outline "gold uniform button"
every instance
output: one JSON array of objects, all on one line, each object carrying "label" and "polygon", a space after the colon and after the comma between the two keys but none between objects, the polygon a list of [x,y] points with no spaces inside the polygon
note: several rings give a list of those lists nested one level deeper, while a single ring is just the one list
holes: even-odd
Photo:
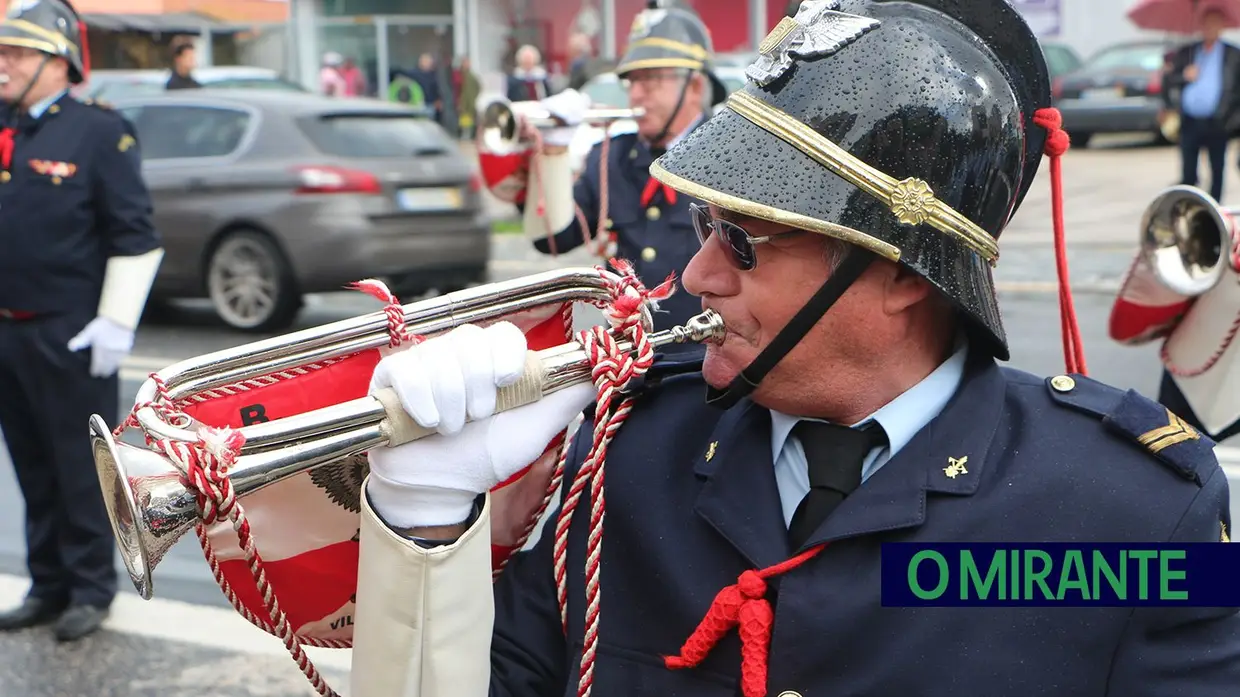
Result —
[{"label": "gold uniform button", "polygon": [[652,221],[658,220],[661,216],[660,210],[656,207],[649,207],[646,212],[647,218]]},{"label": "gold uniform button", "polygon": [[11,179],[11,175],[9,171],[0,172],[0,183],[8,183]]},{"label": "gold uniform button", "polygon": [[647,262],[653,262],[657,257],[657,250],[652,247],[647,247],[642,250],[642,259]]},{"label": "gold uniform button", "polygon": [[1061,375],[1052,378],[1051,383],[1052,388],[1060,392],[1068,392],[1075,388],[1075,382],[1073,378],[1065,375]]},{"label": "gold uniform button", "polygon": [[48,113],[52,114],[56,114],[59,113],[60,109],[59,105],[53,105],[48,109]]},{"label": "gold uniform button", "polygon": [[613,222],[611,218],[607,218],[606,220],[605,218],[605,228],[610,230],[613,226]]}]

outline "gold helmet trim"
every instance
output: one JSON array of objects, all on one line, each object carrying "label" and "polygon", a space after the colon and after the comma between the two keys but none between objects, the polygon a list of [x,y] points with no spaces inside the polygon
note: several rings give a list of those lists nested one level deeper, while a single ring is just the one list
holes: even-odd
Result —
[{"label": "gold helmet trim", "polygon": [[[729,96],[725,106],[766,131],[788,143],[831,171],[885,204],[901,223],[909,225],[926,224],[952,237],[977,253],[993,267],[997,264],[999,254],[997,241],[979,226],[937,198],[926,181],[912,177],[899,180],[864,162],[787,113],[749,94],[738,91]],[[664,181],[670,186],[677,187],[670,182]]]},{"label": "gold helmet trim", "polygon": [[896,246],[863,232],[831,222],[787,211],[730,194],[693,182],[670,172],[657,161],[650,166],[651,177],[691,197],[752,217],[829,236],[865,248],[890,261],[899,261],[902,253]]},{"label": "gold helmet trim", "polygon": [[693,70],[700,70],[704,67],[704,63],[698,60],[674,58],[648,58],[627,62],[617,67],[615,71],[618,76],[630,71],[647,68],[685,68]]},{"label": "gold helmet trim", "polygon": [[709,56],[707,50],[701,46],[662,37],[647,37],[632,42],[629,46],[629,50],[642,47],[657,48],[678,52],[704,62]]}]

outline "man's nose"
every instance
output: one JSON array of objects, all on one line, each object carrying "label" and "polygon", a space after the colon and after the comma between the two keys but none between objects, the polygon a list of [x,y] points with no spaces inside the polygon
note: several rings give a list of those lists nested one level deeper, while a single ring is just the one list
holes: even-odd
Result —
[{"label": "man's nose", "polygon": [[707,295],[728,296],[735,292],[736,280],[736,269],[729,263],[726,253],[712,234],[690,260],[683,273],[682,284],[685,290],[694,296],[703,297]]}]

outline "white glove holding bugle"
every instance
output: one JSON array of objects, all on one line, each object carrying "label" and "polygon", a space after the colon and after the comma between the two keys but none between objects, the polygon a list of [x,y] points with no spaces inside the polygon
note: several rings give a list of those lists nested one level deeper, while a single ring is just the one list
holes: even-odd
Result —
[{"label": "white glove holding bugle", "polygon": [[569,146],[591,105],[591,100],[584,94],[572,89],[568,89],[540,101],[541,106],[547,110],[551,115],[562,121],[565,125],[561,127],[553,127],[542,131],[542,138],[545,145],[565,147]]},{"label": "white glove holding bugle", "polygon": [[367,488],[370,503],[389,525],[399,528],[453,526],[469,519],[475,498],[502,483],[535,461],[555,435],[565,429],[582,410],[596,399],[596,388],[590,384],[575,385],[546,396],[532,404],[495,414],[498,389],[515,383],[523,374],[528,348],[524,333],[512,323],[500,322],[485,328],[469,324],[382,359],[373,374],[369,393],[391,387],[405,410],[417,423],[438,433],[397,447],[379,447],[369,450],[370,473]]}]

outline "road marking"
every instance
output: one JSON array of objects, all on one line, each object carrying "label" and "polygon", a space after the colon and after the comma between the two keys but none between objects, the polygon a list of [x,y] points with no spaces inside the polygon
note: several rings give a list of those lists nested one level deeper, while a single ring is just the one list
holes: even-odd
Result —
[{"label": "road marking", "polygon": [[[143,600],[134,593],[118,593],[104,626],[111,631],[155,639],[183,642],[229,652],[285,656],[289,655],[280,640],[253,626],[232,609],[213,607],[157,598]],[[348,673],[351,663],[351,650],[307,648],[307,652],[317,666]],[[0,573],[0,604],[13,607],[22,601],[30,583],[26,579]],[[290,657],[290,669],[297,670]]]}]

